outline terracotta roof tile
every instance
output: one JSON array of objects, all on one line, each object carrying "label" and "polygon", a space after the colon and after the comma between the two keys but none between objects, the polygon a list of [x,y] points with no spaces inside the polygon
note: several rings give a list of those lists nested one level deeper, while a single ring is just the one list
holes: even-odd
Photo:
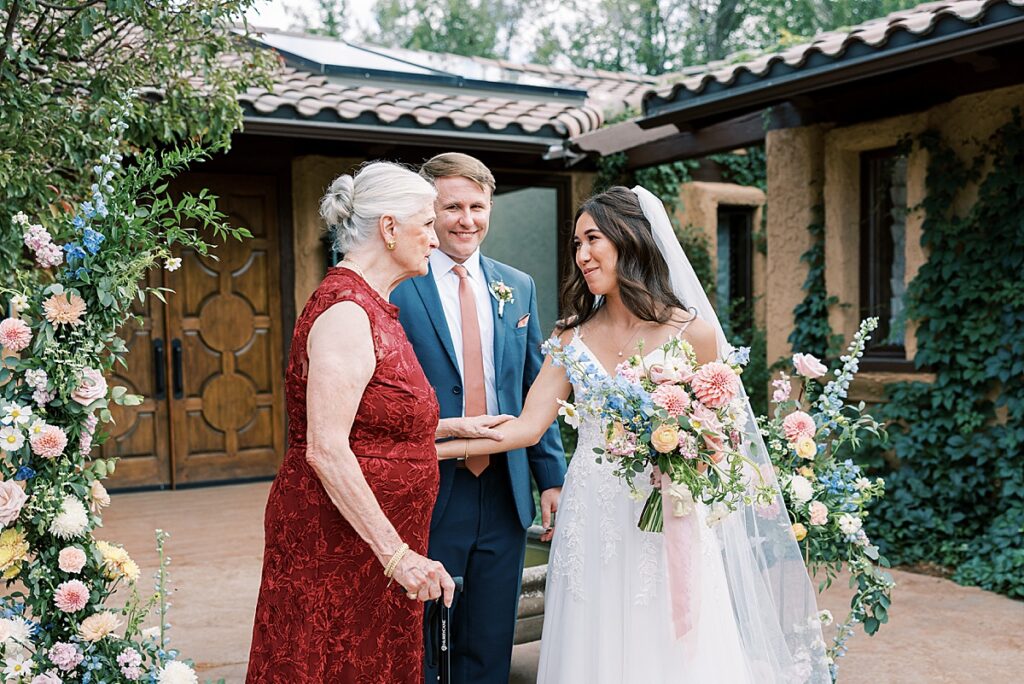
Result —
[{"label": "terracotta roof tile", "polygon": [[689,78],[681,75],[669,76],[676,83],[668,88],[652,85],[642,97],[645,108],[682,100],[700,97],[709,84],[716,82],[729,87],[745,72],[760,78],[769,76],[776,64],[782,63],[794,68],[802,68],[816,53],[831,58],[840,58],[857,43],[877,50],[887,46],[895,33],[908,32],[915,36],[925,36],[931,32],[942,19],[951,18],[968,23],[980,20],[994,6],[1007,5],[1019,8],[1024,7],[1024,0],[951,0],[943,2],[930,2],[868,21],[844,31],[832,31],[821,33],[806,43],[737,63],[722,61],[706,64],[704,73]]}]

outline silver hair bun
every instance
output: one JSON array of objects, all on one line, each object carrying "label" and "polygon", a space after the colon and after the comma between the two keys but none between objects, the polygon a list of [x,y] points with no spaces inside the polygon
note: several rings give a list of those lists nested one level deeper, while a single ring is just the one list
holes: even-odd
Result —
[{"label": "silver hair bun", "polygon": [[354,179],[352,175],[346,174],[340,176],[334,180],[323,197],[320,204],[320,214],[330,230],[332,241],[339,247],[344,247],[355,235],[356,230],[352,220],[354,209]]}]

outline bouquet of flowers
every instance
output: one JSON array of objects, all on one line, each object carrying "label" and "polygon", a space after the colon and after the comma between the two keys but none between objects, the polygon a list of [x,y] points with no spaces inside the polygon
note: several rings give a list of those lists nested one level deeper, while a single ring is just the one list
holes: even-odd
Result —
[{"label": "bouquet of flowers", "polygon": [[[874,634],[887,619],[894,580],[881,568],[889,565],[862,528],[868,514],[867,505],[884,495],[884,482],[881,478],[869,479],[845,452],[857,448],[862,432],[880,435],[884,429],[866,412],[864,402],[852,406],[846,402],[849,386],[857,371],[866,341],[877,325],[877,318],[863,320],[846,353],[840,359],[842,366],[833,372],[833,379],[819,387],[820,380],[830,372],[818,359],[808,354],[797,354],[792,358],[796,373],[804,379],[798,396],[793,399],[791,377],[783,373],[773,383],[774,416],[758,418],[759,428],[779,477],[782,493],[792,521],[792,530],[805,555],[811,573],[825,572],[818,591],[826,589],[845,564],[851,573],[851,586],[856,589],[848,618],[838,625],[828,653],[835,678],[837,659],[843,655],[854,624],[863,623],[866,634]],[[830,624],[833,617],[823,610],[823,623]]]},{"label": "bouquet of flowers", "polygon": [[602,374],[574,343],[564,346],[554,337],[544,345],[554,364],[564,367],[573,383],[586,390],[575,397],[575,405],[564,402],[560,414],[576,428],[580,412],[598,417],[605,429],[605,447],[595,449],[598,461],[606,460],[613,464],[615,474],[627,483],[635,496],[641,496],[635,485],[636,476],[651,470],[655,487],[648,497],[637,526],[647,532],[663,532],[663,496],[669,496],[673,515],[680,518],[692,512],[696,501],[712,506],[706,522],[715,524],[743,503],[771,499],[771,492],[756,467],[742,452],[746,412],[739,376],[750,350],[738,349],[725,360],[699,364],[690,343],[675,337],[646,357],[641,351],[618,365],[613,376]]}]

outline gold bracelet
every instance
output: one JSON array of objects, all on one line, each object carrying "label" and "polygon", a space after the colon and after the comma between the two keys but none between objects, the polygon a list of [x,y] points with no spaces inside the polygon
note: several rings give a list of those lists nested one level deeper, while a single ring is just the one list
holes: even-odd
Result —
[{"label": "gold bracelet", "polygon": [[390,579],[393,579],[393,574],[402,558],[410,548],[407,543],[403,543],[394,554],[384,568],[384,576]]}]

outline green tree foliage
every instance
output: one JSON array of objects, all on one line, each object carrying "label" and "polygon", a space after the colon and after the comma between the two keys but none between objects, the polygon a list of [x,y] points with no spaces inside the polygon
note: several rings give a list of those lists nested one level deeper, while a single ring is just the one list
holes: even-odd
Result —
[{"label": "green tree foliage", "polygon": [[10,226],[9,217],[18,211],[56,217],[76,201],[89,196],[88,168],[101,156],[109,125],[109,106],[133,89],[142,96],[132,100],[134,109],[126,115],[128,142],[138,146],[191,141],[209,149],[227,146],[231,133],[241,125],[242,112],[237,100],[237,92],[264,80],[273,57],[269,51],[251,49],[233,29],[253,0],[119,0],[104,3],[82,0],[53,3],[30,0],[0,0],[0,188],[0,273],[11,274],[14,256],[21,252],[21,231]]},{"label": "green tree foliage", "polygon": [[375,17],[380,30],[373,40],[383,45],[453,54],[496,58],[507,57],[521,20],[534,3],[528,0],[378,0],[375,6]]},{"label": "green tree foliage", "polygon": [[749,22],[751,44],[764,46],[796,44],[820,32],[852,26],[921,4],[919,0],[756,0],[748,5],[751,16],[757,17],[757,21]]},{"label": "green tree foliage", "polygon": [[348,0],[317,0],[311,12],[302,6],[294,6],[290,11],[296,28],[311,34],[341,38],[350,26],[349,5]]}]

